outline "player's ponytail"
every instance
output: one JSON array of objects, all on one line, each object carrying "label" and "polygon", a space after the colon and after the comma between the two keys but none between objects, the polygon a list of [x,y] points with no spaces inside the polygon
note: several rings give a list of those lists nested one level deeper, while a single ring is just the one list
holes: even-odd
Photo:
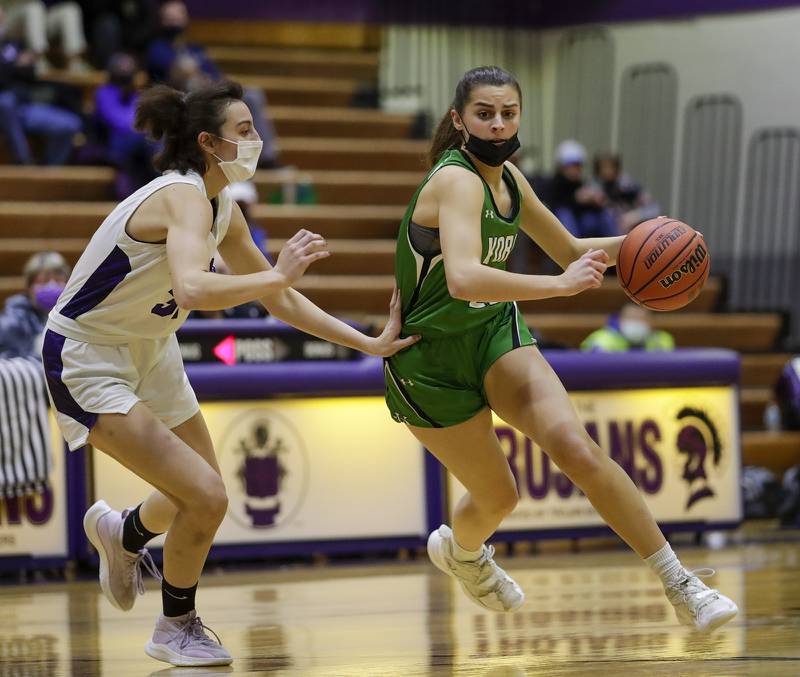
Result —
[{"label": "player's ponytail", "polygon": [[448,110],[438,124],[433,137],[428,155],[429,166],[432,167],[436,164],[444,152],[451,149],[459,148],[463,144],[464,139],[460,132],[453,125],[450,110]]},{"label": "player's ponytail", "polygon": [[519,83],[511,73],[497,66],[481,66],[473,69],[465,73],[457,84],[453,103],[436,128],[428,155],[428,160],[431,167],[435,165],[445,151],[460,147],[464,141],[462,134],[454,127],[451,117],[450,111],[454,110],[461,116],[474,88],[484,85],[499,86],[509,85],[516,89],[522,106],[522,93]]},{"label": "player's ponytail", "polygon": [[154,159],[154,166],[159,171],[173,169],[185,173],[191,169],[202,175],[207,170],[205,156],[197,140],[198,135],[203,131],[218,135],[224,122],[228,105],[234,100],[242,100],[243,92],[239,83],[228,81],[197,88],[186,94],[165,85],[156,85],[144,91],[137,105],[134,127],[154,140],[163,140],[163,149]]}]

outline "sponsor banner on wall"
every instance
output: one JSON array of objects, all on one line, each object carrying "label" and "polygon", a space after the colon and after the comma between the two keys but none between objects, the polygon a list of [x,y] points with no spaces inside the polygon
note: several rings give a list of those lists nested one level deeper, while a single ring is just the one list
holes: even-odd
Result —
[{"label": "sponsor banner on wall", "polygon": [[[201,403],[202,411],[210,431],[229,498],[228,513],[215,538],[214,544],[409,536],[424,535],[426,527],[424,458],[420,445],[407,430],[390,419],[382,397],[351,397],[211,403]],[[94,485],[96,498],[104,498],[117,509],[138,504],[150,490],[145,483],[103,453],[94,450]]]},{"label": "sponsor banner on wall", "polygon": [[[740,484],[740,449],[737,394],[733,386],[570,393],[570,397],[587,431],[600,447],[624,468],[641,492],[657,521],[666,523],[736,521],[741,519]],[[495,416],[495,429],[515,477],[520,496],[518,507],[504,521],[499,531],[509,531],[600,526],[604,523],[587,499],[538,446]],[[465,490],[457,480],[449,476],[450,506],[454,506]]]},{"label": "sponsor banner on wall", "polygon": [[66,490],[64,471],[64,442],[51,413],[48,418],[50,427],[51,450],[53,461],[48,487],[44,492],[20,497],[0,497],[0,556],[67,557]]}]

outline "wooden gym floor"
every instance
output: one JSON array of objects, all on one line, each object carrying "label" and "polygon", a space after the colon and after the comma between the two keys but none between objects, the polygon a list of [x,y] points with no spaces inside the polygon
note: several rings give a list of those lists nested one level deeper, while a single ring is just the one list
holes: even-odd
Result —
[{"label": "wooden gym floor", "polygon": [[97,582],[0,586],[0,677],[52,677],[66,675],[97,677],[236,675],[369,676],[451,675],[572,677],[593,675],[635,677],[800,676],[800,546],[796,543],[760,543],[710,551],[704,548],[678,548],[687,567],[714,566],[718,572],[712,582],[740,605],[740,615],[731,624],[709,636],[697,636],[678,625],[657,581],[633,554],[620,550],[499,559],[527,591],[526,605],[515,615],[487,614],[467,600],[453,582],[424,561],[205,574],[198,596],[198,609],[204,621],[217,632],[236,659],[231,668],[174,668],[146,657],[142,649],[161,606],[156,584],[149,580],[147,593],[128,614],[117,611],[102,597]]}]

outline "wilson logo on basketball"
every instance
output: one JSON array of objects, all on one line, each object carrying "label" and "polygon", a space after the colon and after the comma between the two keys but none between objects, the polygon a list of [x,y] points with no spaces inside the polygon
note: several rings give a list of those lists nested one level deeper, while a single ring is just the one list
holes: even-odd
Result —
[{"label": "wilson logo on basketball", "polygon": [[694,274],[707,257],[707,252],[703,244],[698,244],[692,253],[678,268],[659,280],[661,287],[668,288],[678,281],[686,274]]},{"label": "wilson logo on basketball", "polygon": [[670,311],[684,307],[699,295],[710,273],[711,257],[702,234],[683,222],[663,216],[644,222],[633,228],[623,240],[617,259],[617,276],[626,295],[640,305],[656,311]]},{"label": "wilson logo on basketball", "polygon": [[686,229],[683,225],[679,225],[662,237],[661,237],[659,242],[648,255],[644,262],[645,268],[650,269],[666,249],[682,235],[686,233]]}]

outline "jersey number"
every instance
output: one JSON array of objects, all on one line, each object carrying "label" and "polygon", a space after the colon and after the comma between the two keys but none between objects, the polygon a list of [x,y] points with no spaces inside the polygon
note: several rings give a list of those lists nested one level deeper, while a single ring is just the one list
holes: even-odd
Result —
[{"label": "jersey number", "polygon": [[171,316],[171,319],[177,319],[179,312],[178,307],[173,295],[173,290],[168,290],[171,298],[165,303],[161,303],[157,304],[151,309],[151,313],[163,317],[167,317]]}]

